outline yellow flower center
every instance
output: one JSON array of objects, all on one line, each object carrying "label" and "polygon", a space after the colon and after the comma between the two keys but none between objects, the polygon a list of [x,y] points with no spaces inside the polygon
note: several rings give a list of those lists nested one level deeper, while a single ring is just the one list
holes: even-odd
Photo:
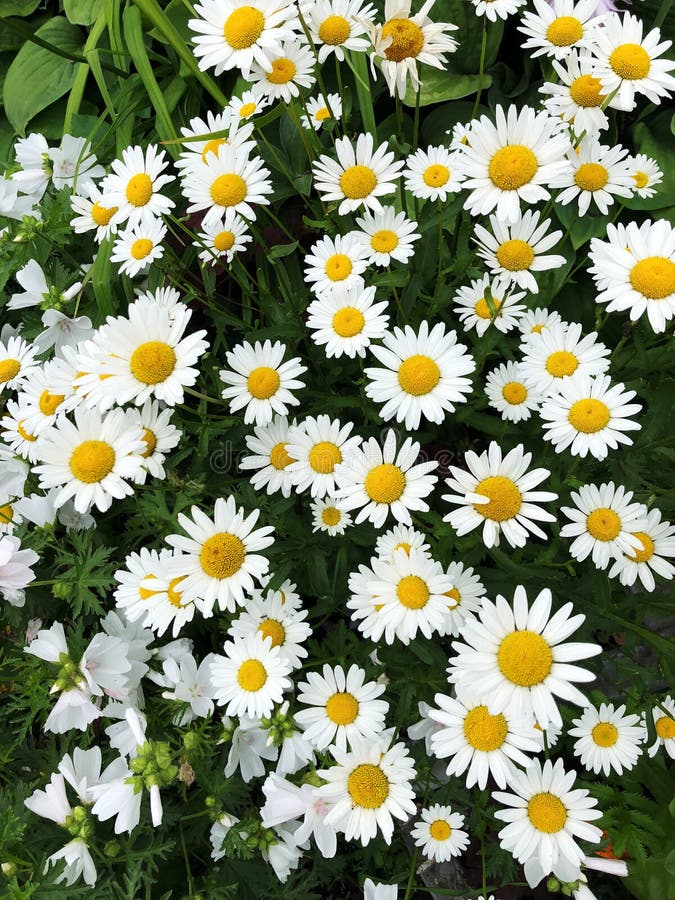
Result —
[{"label": "yellow flower center", "polygon": [[137,380],[146,385],[153,385],[163,382],[173,373],[176,363],[176,356],[174,351],[166,342],[156,341],[149,341],[138,346],[130,358],[130,371]]},{"label": "yellow flower center", "polygon": [[112,471],[115,464],[116,455],[112,446],[105,441],[93,440],[87,440],[76,447],[70,457],[69,464],[73,476],[78,480],[84,483],[91,484],[100,482]]},{"label": "yellow flower center", "polygon": [[179,576],[172,579],[169,583],[167,589],[167,596],[170,603],[179,609],[182,605],[182,591],[178,590],[178,586],[183,580],[184,582],[186,576]]},{"label": "yellow flower center", "polygon": [[510,239],[501,244],[496,252],[496,257],[499,264],[502,268],[511,271],[520,271],[529,269],[534,259],[534,252],[530,244],[525,241],[518,239]]},{"label": "yellow flower center", "polygon": [[633,43],[626,43],[616,48],[610,55],[609,62],[612,69],[620,78],[628,80],[639,80],[645,78],[650,73],[651,61],[649,54],[641,45]]},{"label": "yellow flower center", "polygon": [[277,620],[271,619],[267,619],[259,625],[258,630],[264,638],[271,638],[272,646],[274,647],[282,645],[285,639],[285,630],[281,623]]},{"label": "yellow flower center", "polygon": [[499,749],[505,742],[508,730],[506,720],[502,714],[493,715],[489,714],[487,706],[481,705],[471,710],[465,718],[463,726],[464,734],[468,743],[474,748],[482,752],[489,752]]},{"label": "yellow flower center", "polygon": [[543,329],[544,329],[544,325],[540,324],[533,326],[531,330],[531,333],[542,333]]},{"label": "yellow flower center", "polygon": [[421,577],[414,575],[409,575],[402,578],[398,583],[396,590],[398,601],[405,607],[409,609],[421,609],[427,604],[430,594],[427,584]]},{"label": "yellow flower center", "polygon": [[575,177],[575,184],[583,191],[596,191],[602,189],[607,183],[609,175],[607,169],[600,164],[591,162],[583,164],[576,170]]},{"label": "yellow flower center", "polygon": [[39,401],[39,410],[46,416],[53,415],[58,407],[64,400],[64,395],[52,394],[45,389],[40,396]]},{"label": "yellow flower center", "polygon": [[118,207],[104,208],[96,201],[91,208],[91,217],[95,224],[99,226],[107,226],[114,215],[118,211]]},{"label": "yellow flower center", "polygon": [[220,252],[224,252],[230,250],[233,246],[235,242],[235,236],[231,231],[223,230],[216,234],[213,240],[214,249]]},{"label": "yellow flower center", "polygon": [[223,34],[226,41],[234,50],[243,50],[253,45],[261,35],[265,24],[264,15],[257,9],[250,6],[240,6],[229,15],[224,25]]},{"label": "yellow flower center", "polygon": [[210,577],[218,579],[224,579],[230,577],[240,570],[244,562],[246,554],[245,546],[238,536],[226,532],[219,532],[205,540],[200,551],[200,562],[202,570]]},{"label": "yellow flower center", "polygon": [[348,777],[348,791],[355,805],[368,809],[377,809],[383,804],[389,795],[389,781],[380,767],[372,764],[362,764],[355,768]]},{"label": "yellow flower center", "polygon": [[585,74],[576,78],[571,84],[569,89],[572,100],[581,108],[593,108],[601,106],[606,97],[601,92],[602,85],[599,79],[589,74]]},{"label": "yellow flower center", "polygon": [[437,841],[445,841],[450,837],[452,830],[447,821],[439,819],[432,822],[429,827],[430,836]]},{"label": "yellow flower center", "polygon": [[151,178],[145,173],[138,173],[130,178],[127,184],[125,193],[128,202],[137,207],[145,206],[149,201],[153,193],[153,184]]},{"label": "yellow flower center", "polygon": [[642,563],[647,561],[651,558],[655,551],[655,546],[653,541],[649,535],[643,532],[636,532],[631,534],[642,542],[643,548],[642,550],[634,550],[634,555],[626,554],[627,558],[637,563]]},{"label": "yellow flower center", "polygon": [[362,165],[354,165],[346,169],[342,174],[339,181],[340,188],[345,196],[350,199],[362,199],[368,196],[377,185],[377,178],[374,172],[370,167]]},{"label": "yellow flower center", "polygon": [[448,591],[443,595],[454,600],[455,602],[452,604],[448,604],[448,609],[453,609],[461,603],[461,595],[457,588],[453,587]]},{"label": "yellow flower center", "polygon": [[406,553],[406,555],[410,555],[411,545],[407,542],[399,542],[394,548],[394,552],[398,551],[399,549],[403,549]]},{"label": "yellow flower center", "polygon": [[518,382],[507,382],[502,389],[502,396],[509,404],[518,405],[524,402],[527,397],[527,390],[523,384]]},{"label": "yellow flower center", "polygon": [[320,474],[331,474],[334,470],[336,464],[342,462],[342,455],[338,446],[331,442],[327,441],[323,441],[315,444],[311,449],[308,457],[310,465],[314,471]]},{"label": "yellow flower center", "polygon": [[[156,595],[160,591],[141,586],[139,588],[139,596],[142,601],[148,600],[151,597]],[[145,580],[149,580],[158,581],[157,576],[153,574],[149,574]]]},{"label": "yellow flower center", "polygon": [[272,61],[272,71],[266,74],[268,82],[279,85],[288,83],[296,75],[296,67],[292,60],[285,58],[279,58]]},{"label": "yellow flower center", "polygon": [[663,716],[655,722],[655,727],[658,737],[664,740],[668,740],[675,737],[675,720],[671,717],[667,716]]},{"label": "yellow flower center", "polygon": [[0,506],[0,524],[12,522],[14,515],[13,507],[9,504],[5,504],[7,505]]},{"label": "yellow flower center", "polygon": [[549,42],[555,46],[560,47],[567,47],[573,45],[583,37],[583,27],[581,22],[577,18],[570,16],[561,16],[554,20],[547,28],[546,37]]},{"label": "yellow flower center", "polygon": [[261,366],[252,370],[247,379],[247,387],[249,392],[254,398],[266,400],[273,396],[280,387],[280,377],[278,373],[274,368],[267,366]]},{"label": "yellow flower center", "polygon": [[321,517],[324,524],[330,527],[337,525],[341,519],[341,512],[335,507],[327,507],[322,510]]},{"label": "yellow flower center", "polygon": [[339,692],[332,695],[328,700],[326,704],[326,713],[330,720],[338,725],[344,726],[353,723],[357,718],[359,711],[359,704],[355,697],[350,693],[346,692]]},{"label": "yellow flower center", "polygon": [[267,680],[267,673],[265,668],[259,660],[255,659],[249,659],[241,664],[237,673],[237,681],[242,690],[253,693],[259,691],[265,684]]},{"label": "yellow flower center", "polygon": [[130,249],[131,254],[134,259],[139,260],[146,258],[152,250],[154,245],[151,239],[141,238],[134,241]]},{"label": "yellow flower center", "polygon": [[423,354],[415,354],[404,360],[398,371],[398,381],[403,391],[414,396],[426,395],[438,385],[441,375],[439,367],[433,359]]},{"label": "yellow flower center", "polygon": [[610,412],[606,404],[599,400],[590,398],[578,401],[572,405],[568,415],[569,422],[577,431],[588,434],[597,432],[605,428],[610,419]]},{"label": "yellow flower center", "polygon": [[663,299],[675,292],[675,263],[670,259],[659,256],[652,256],[639,261],[632,269],[630,273],[630,281],[633,288],[648,299]]},{"label": "yellow flower center", "polygon": [[515,190],[530,182],[538,170],[538,161],[531,149],[522,145],[508,145],[498,150],[490,161],[488,172],[491,180],[498,188],[504,191]]},{"label": "yellow flower center", "polygon": [[15,378],[20,371],[21,367],[20,361],[15,359],[6,359],[0,362],[0,383],[5,383],[10,381]]},{"label": "yellow flower center", "polygon": [[233,173],[219,175],[211,185],[210,194],[213,201],[216,205],[227,207],[233,207],[244,201],[248,192],[246,181],[240,176]]},{"label": "yellow flower center", "polygon": [[252,102],[249,102],[242,105],[239,110],[239,114],[240,118],[246,118],[253,114],[256,110],[256,103]]},{"label": "yellow flower center", "polygon": [[396,232],[388,229],[381,229],[373,234],[371,238],[371,248],[377,252],[389,253],[395,249],[399,245],[399,240]]},{"label": "yellow flower center", "polygon": [[324,106],[317,110],[314,115],[315,120],[321,122],[331,118],[331,115],[327,107]]},{"label": "yellow flower center", "polygon": [[406,483],[405,476],[399,467],[389,463],[385,463],[373,467],[367,474],[364,486],[366,493],[371,500],[377,503],[391,504],[400,498],[404,492]]},{"label": "yellow flower center", "polygon": [[594,510],[587,516],[586,525],[587,530],[592,537],[597,540],[606,542],[614,540],[621,531],[621,520],[618,514],[614,510],[607,508],[599,508]]},{"label": "yellow flower center", "polygon": [[435,188],[444,186],[450,178],[450,170],[445,165],[439,164],[433,164],[426,168],[422,176],[425,184],[430,187]]},{"label": "yellow flower center", "polygon": [[473,509],[486,518],[499,522],[514,518],[520,510],[522,503],[522,495],[515,483],[511,479],[501,476],[489,476],[481,481],[475,488],[474,493],[488,497],[490,501],[486,504],[475,504]]},{"label": "yellow flower center", "polygon": [[341,45],[350,36],[351,30],[348,20],[342,16],[338,15],[331,15],[326,18],[319,28],[319,38],[326,44],[333,46]]},{"label": "yellow flower center", "polygon": [[528,688],[543,682],[549,673],[553,662],[553,656],[551,648],[545,639],[538,633],[528,630],[517,630],[507,635],[502,641],[498,649],[497,658],[499,669],[506,679],[519,686]]},{"label": "yellow flower center", "polygon": [[543,792],[533,796],[528,804],[527,810],[530,821],[538,831],[550,834],[561,831],[567,819],[567,811],[561,800],[556,796],[548,792]]},{"label": "yellow flower center", "polygon": [[144,429],[142,439],[146,446],[146,449],[140,454],[143,458],[147,458],[152,455],[156,447],[157,441],[155,434],[150,429]]},{"label": "yellow flower center", "polygon": [[223,138],[213,138],[207,142],[202,151],[201,156],[202,161],[205,163],[207,162],[206,156],[210,153],[217,156],[220,147],[227,143]]},{"label": "yellow flower center", "polygon": [[37,436],[27,432],[23,427],[23,420],[17,423],[17,432],[24,440],[29,442],[33,442],[37,440]]},{"label": "yellow flower center", "polygon": [[424,36],[420,27],[409,19],[405,18],[392,18],[382,26],[382,39],[391,38],[391,43],[384,52],[388,61],[400,62],[409,58],[416,58],[424,46]]},{"label": "yellow flower center", "polygon": [[340,337],[347,338],[357,335],[363,330],[365,323],[365,319],[362,313],[354,307],[350,306],[346,306],[337,311],[333,316],[332,325],[333,329]]},{"label": "yellow flower center", "polygon": [[615,745],[619,736],[618,730],[612,723],[606,722],[598,722],[593,728],[591,732],[591,737],[596,745],[605,748],[611,747]]},{"label": "yellow flower center", "polygon": [[351,274],[353,266],[350,259],[346,254],[338,253],[331,256],[326,260],[325,267],[325,271],[326,275],[330,280],[339,282],[344,280]]},{"label": "yellow flower center", "polygon": [[638,171],[632,176],[637,188],[641,189],[647,186],[649,179],[647,174],[641,171]]},{"label": "yellow flower center", "polygon": [[579,363],[577,357],[572,353],[568,351],[556,351],[547,358],[545,365],[546,371],[555,378],[560,378],[568,376],[574,373],[578,367]]},{"label": "yellow flower center", "polygon": [[[481,298],[475,305],[474,310],[477,316],[483,319],[492,319],[492,314],[485,298]],[[498,315],[501,305],[501,301],[495,298],[492,298],[492,303],[496,311],[496,315]]]},{"label": "yellow flower center", "polygon": [[270,453],[270,462],[273,467],[278,470],[283,470],[294,461],[287,452],[287,445],[283,442],[278,442],[272,449]]}]

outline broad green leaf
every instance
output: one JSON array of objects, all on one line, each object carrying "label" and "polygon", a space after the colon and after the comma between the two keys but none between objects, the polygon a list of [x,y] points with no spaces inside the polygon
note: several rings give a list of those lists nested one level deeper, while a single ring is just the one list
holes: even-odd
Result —
[{"label": "broad green leaf", "polygon": [[[4,104],[7,117],[17,132],[22,132],[30,120],[65,94],[72,86],[75,76],[77,64],[30,42],[26,42],[18,52],[8,71],[4,87]],[[81,47],[81,31],[62,17],[54,17],[36,31],[36,36],[68,53],[78,53]]]},{"label": "broad green leaf", "polygon": [[[426,67],[423,73],[420,97],[420,106],[424,107],[433,104],[462,98],[478,92],[480,79],[479,74],[473,75],[459,74],[448,70],[442,71]],[[402,102],[408,106],[414,107],[416,103],[416,95],[410,85]],[[482,82],[482,89],[486,90],[492,83],[490,75],[484,74]]]},{"label": "broad green leaf", "polygon": [[25,17],[30,15],[38,6],[41,0],[0,0],[0,17],[13,16],[20,16]]},{"label": "broad green leaf", "polygon": [[65,14],[67,18],[72,24],[81,25],[89,25],[93,23],[98,16],[103,7],[103,0],[63,0]]}]

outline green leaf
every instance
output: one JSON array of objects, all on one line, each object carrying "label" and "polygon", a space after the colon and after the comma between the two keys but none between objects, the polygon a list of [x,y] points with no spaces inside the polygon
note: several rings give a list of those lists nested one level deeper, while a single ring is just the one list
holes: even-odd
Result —
[{"label": "green leaf", "polygon": [[[27,123],[40,112],[48,107],[70,90],[75,78],[76,64],[40,46],[27,42],[20,49],[10,67],[4,84],[4,104],[7,117],[17,132],[23,132]],[[62,50],[72,54],[79,52],[81,45],[81,32],[63,17],[54,17],[36,31],[36,36]]]},{"label": "green leaf", "polygon": [[[465,97],[477,92],[479,88],[480,78],[479,74],[469,75],[456,73],[448,70],[442,71],[426,68],[423,73],[420,95],[420,106],[424,107],[433,104]],[[416,93],[409,84],[403,103],[408,106],[414,107],[416,103]],[[482,82],[483,90],[490,88],[492,81],[490,75],[484,74]]]},{"label": "green leaf", "polygon": [[98,16],[103,7],[103,0],[63,0],[64,10],[66,17],[72,24],[81,25],[89,25],[93,23]]},{"label": "green leaf", "polygon": [[12,16],[13,15],[25,17],[33,13],[40,3],[40,0],[0,0],[0,17]]},{"label": "green leaf", "polygon": [[268,259],[277,259],[291,255],[296,250],[299,245],[298,240],[291,243],[277,245],[271,248],[268,254]]}]

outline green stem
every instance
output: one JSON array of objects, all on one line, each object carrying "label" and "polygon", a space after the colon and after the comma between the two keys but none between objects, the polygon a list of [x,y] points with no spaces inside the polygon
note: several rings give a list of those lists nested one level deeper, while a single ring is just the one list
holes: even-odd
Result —
[{"label": "green stem", "polygon": [[487,17],[483,15],[483,24],[481,46],[479,69],[479,74],[478,89],[475,100],[471,118],[475,120],[480,102],[483,87],[485,58],[486,54],[487,36]]},{"label": "green stem", "polygon": [[418,147],[420,114],[420,106],[421,84],[416,93],[413,134],[413,152],[417,151]]}]

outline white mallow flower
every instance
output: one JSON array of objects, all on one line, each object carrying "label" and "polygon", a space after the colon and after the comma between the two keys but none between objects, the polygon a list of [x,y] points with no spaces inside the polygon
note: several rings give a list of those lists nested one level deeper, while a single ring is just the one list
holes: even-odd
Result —
[{"label": "white mallow flower", "polygon": [[77,794],[81,803],[88,803],[92,802],[91,788],[99,782],[101,775],[101,767],[102,757],[100,747],[95,746],[87,750],[75,748],[72,755],[66,753],[59,763],[58,769],[61,774]]},{"label": "white mallow flower", "polygon": [[184,702],[188,706],[173,719],[177,724],[184,725],[196,718],[208,717],[213,711],[214,707],[210,674],[210,666],[215,654],[208,654],[198,666],[192,654],[186,654],[179,661],[173,658],[166,660],[163,664],[163,669],[167,682],[167,687],[173,688],[162,693],[163,698]]},{"label": "white mallow flower", "polygon": [[266,848],[261,847],[261,854],[264,860],[271,865],[277,877],[282,883],[286,882],[291,871],[298,867],[303,852],[298,846],[292,833],[282,828],[274,829],[278,840]]},{"label": "white mallow flower", "polygon": [[8,218],[18,220],[22,220],[24,216],[32,216],[39,218],[39,212],[35,207],[36,198],[29,196],[19,196],[19,184],[12,178],[8,178],[4,176],[0,176],[0,217]]},{"label": "white mallow flower", "polygon": [[[21,542],[18,538],[4,534],[0,539],[0,593],[7,599],[11,596],[16,598],[16,592],[22,591],[36,577],[31,567],[39,561],[39,555],[32,550],[20,550]],[[24,605],[15,601],[14,605]]]},{"label": "white mallow flower", "polygon": [[59,148],[50,148],[49,155],[52,162],[52,180],[56,188],[60,190],[64,187],[74,187],[76,182],[82,183],[100,178],[106,174],[103,166],[97,164],[96,156],[91,152],[91,143],[85,138],[64,134]]},{"label": "white mallow flower", "polygon": [[[42,316],[42,323],[45,327],[44,331],[38,335],[34,343],[42,353],[53,346],[55,355],[60,357],[64,347],[75,347],[81,342],[90,339],[94,333],[91,320],[88,316],[79,316],[72,319],[56,309],[47,309]],[[77,292],[81,287],[79,281],[69,289],[67,293]]]},{"label": "white mallow flower", "polygon": [[24,290],[12,294],[7,304],[7,309],[18,309],[35,306],[41,304],[48,294],[49,288],[43,271],[37,260],[31,259],[15,273],[16,280]]},{"label": "white mallow flower", "polygon": [[125,641],[103,633],[99,633],[94,636],[84,653],[79,664],[79,668],[92,694],[96,696],[106,695],[119,700],[124,699],[128,694],[127,674],[132,669],[126,653],[127,647]]},{"label": "white mallow flower", "polygon": [[391,885],[382,883],[375,883],[371,878],[366,878],[363,885],[364,891],[363,896],[364,900],[397,900],[398,894],[398,886],[395,884]]},{"label": "white mallow flower", "polygon": [[274,773],[269,775],[263,785],[263,791],[266,801],[261,810],[262,823],[267,828],[276,826],[302,819],[301,823],[294,832],[294,839],[299,844],[303,844],[312,836],[323,858],[334,858],[337,847],[337,832],[334,826],[326,823],[325,818],[332,805],[319,796],[316,787],[311,784],[304,784],[297,786]]},{"label": "white mallow flower", "polygon": [[48,156],[49,148],[46,138],[40,133],[31,133],[27,137],[17,141],[14,146],[14,150],[17,163],[21,166],[21,170],[13,174],[12,178],[22,193],[30,194],[35,202],[39,202],[43,195],[49,182],[50,172]]},{"label": "white mallow flower", "polygon": [[231,746],[224,772],[226,778],[230,778],[238,768],[244,782],[248,783],[255,777],[259,777],[265,774],[265,766],[262,760],[275,761],[279,752],[277,748],[268,743],[268,732],[263,728],[259,719],[252,719],[245,715],[240,715],[238,726],[232,731],[233,720],[228,717],[223,717],[223,724],[226,734],[231,735]]}]

